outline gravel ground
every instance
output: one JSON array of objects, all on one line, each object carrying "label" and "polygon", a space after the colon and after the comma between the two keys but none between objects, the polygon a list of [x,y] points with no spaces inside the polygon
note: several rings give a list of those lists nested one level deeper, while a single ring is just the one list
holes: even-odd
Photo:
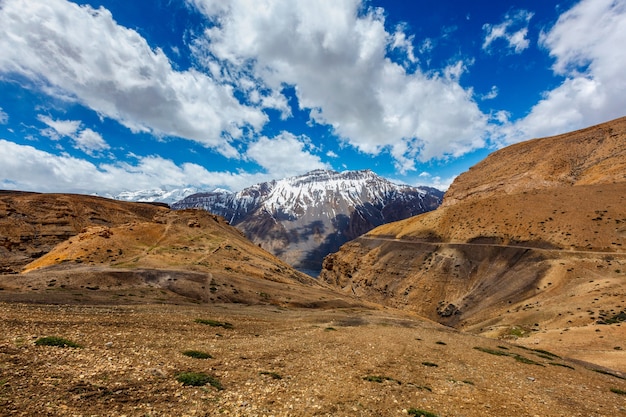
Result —
[{"label": "gravel ground", "polygon": [[[390,416],[415,415],[419,409],[446,416],[626,416],[626,380],[594,371],[582,364],[497,341],[464,334],[395,310],[351,309],[289,309],[272,306],[212,305],[57,306],[0,303],[0,416]],[[202,372],[215,378],[222,388],[185,386],[176,379],[184,371]],[[35,345],[37,338],[54,335],[70,339],[83,347],[75,348]],[[212,358],[196,359],[181,354],[186,350],[206,351]],[[216,320],[222,327],[196,323],[196,319]]]}]

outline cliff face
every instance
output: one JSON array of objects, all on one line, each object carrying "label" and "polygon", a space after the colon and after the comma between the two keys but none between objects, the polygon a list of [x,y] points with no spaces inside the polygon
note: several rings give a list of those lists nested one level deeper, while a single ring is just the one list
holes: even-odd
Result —
[{"label": "cliff face", "polygon": [[[412,310],[442,323],[492,336],[502,337],[515,336],[520,328],[529,342],[541,337],[544,342],[565,328],[578,327],[583,332],[595,331],[597,324],[626,310],[626,119],[619,119],[608,123],[568,134],[516,144],[496,152],[456,179],[445,196],[443,205],[435,211],[379,227],[343,247],[325,260],[321,278],[346,292],[394,306]],[[622,328],[615,331],[624,337]]]}]

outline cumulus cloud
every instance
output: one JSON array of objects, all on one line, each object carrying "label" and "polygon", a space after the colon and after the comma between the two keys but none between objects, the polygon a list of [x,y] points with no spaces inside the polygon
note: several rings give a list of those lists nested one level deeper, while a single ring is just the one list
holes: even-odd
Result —
[{"label": "cumulus cloud", "polygon": [[109,149],[110,147],[100,134],[89,128],[83,128],[82,122],[70,120],[56,120],[44,115],[38,115],[38,119],[49,127],[41,131],[42,134],[54,140],[59,140],[63,137],[67,137],[71,139],[74,147],[92,156],[96,156],[97,152]]},{"label": "cumulus cloud", "polygon": [[[63,0],[2,0],[0,10],[0,72],[21,80],[27,79],[31,88],[41,88],[51,95],[64,100],[75,100],[104,116],[114,119],[135,132],[148,132],[160,136],[175,136],[196,141],[229,156],[238,156],[238,152],[232,145],[232,141],[243,137],[247,129],[258,130],[267,122],[267,117],[260,108],[241,104],[234,95],[233,86],[218,83],[207,75],[194,70],[175,71],[162,49],[152,49],[136,31],[117,25],[109,11],[103,8],[95,9],[87,5],[82,6]],[[93,141],[93,135],[86,133],[84,138],[86,142]]]},{"label": "cumulus cloud", "polygon": [[212,172],[197,164],[187,163],[176,165],[173,161],[158,156],[136,157],[134,163],[124,162],[96,165],[83,159],[65,155],[56,155],[27,146],[0,139],[0,189],[26,190],[44,192],[69,192],[90,194],[95,190],[102,195],[115,195],[123,191],[131,191],[156,188],[167,189],[181,188],[191,185],[209,190],[220,187],[238,190],[257,182],[267,181],[271,179],[266,173],[252,174],[241,172]]},{"label": "cumulus cloud", "polygon": [[464,89],[456,78],[440,73],[427,73],[407,70],[403,62],[395,62],[387,55],[390,50],[405,56],[404,63],[414,61],[412,38],[403,33],[402,27],[396,27],[394,33],[386,32],[383,10],[368,7],[366,3],[359,0],[316,2],[281,0],[266,0],[260,3],[249,0],[218,1],[214,0],[186,0],[205,15],[209,23],[204,39],[196,43],[196,54],[202,58],[218,59],[225,66],[214,66],[214,71],[222,71],[226,65],[231,73],[249,74],[249,79],[259,82],[271,90],[279,91],[286,85],[295,87],[299,107],[309,111],[311,120],[317,123],[330,125],[342,140],[363,152],[375,155],[388,150],[397,160],[402,170],[414,170],[414,161],[462,154],[483,145],[486,120],[473,99],[471,90]]},{"label": "cumulus cloud", "polygon": [[484,24],[483,29],[486,34],[483,42],[482,49],[489,51],[494,42],[500,39],[505,41],[509,49],[518,54],[528,48],[530,43],[527,37],[528,31],[528,25],[534,14],[525,10],[519,10],[515,12],[506,14],[503,22],[498,24]]},{"label": "cumulus cloud", "polygon": [[623,70],[626,66],[626,49],[619,46],[626,44],[626,0],[583,0],[561,15],[555,25],[541,36],[540,42],[554,59],[553,70],[555,74],[564,78],[561,84],[552,90],[544,92],[543,97],[531,110],[525,118],[512,123],[506,123],[500,132],[504,142],[509,143],[534,137],[541,137],[578,129],[622,116],[626,107],[626,81]]},{"label": "cumulus cloud", "polygon": [[0,106],[0,124],[6,124],[8,123],[9,117],[7,113],[3,111],[3,110]]},{"label": "cumulus cloud", "polygon": [[274,138],[262,137],[248,147],[246,155],[264,168],[269,176],[273,178],[281,178],[304,173],[316,169],[330,169],[329,165],[322,162],[318,156],[311,154],[308,150],[310,143],[309,139],[305,137],[299,137],[287,132],[283,132]]}]

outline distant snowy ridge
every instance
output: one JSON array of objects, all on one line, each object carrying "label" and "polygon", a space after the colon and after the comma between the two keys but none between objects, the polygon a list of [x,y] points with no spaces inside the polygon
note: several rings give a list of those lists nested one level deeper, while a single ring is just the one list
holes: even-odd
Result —
[{"label": "distant snowy ridge", "polygon": [[192,194],[171,206],[175,209],[201,208],[224,217],[241,230],[253,241],[296,267],[310,269],[319,269],[324,256],[337,250],[340,245],[382,224],[402,219],[435,209],[441,204],[443,192],[432,188],[395,184],[369,170],[339,172],[324,170],[315,170],[303,175],[257,184],[235,193],[219,191]]},{"label": "distant snowy ridge", "polygon": [[155,189],[132,191],[125,191],[115,195],[107,195],[107,197],[122,201],[141,202],[159,202],[168,204],[172,204],[183,199],[188,196],[199,192],[200,190],[196,188],[190,187],[180,189],[166,190],[155,188]]}]

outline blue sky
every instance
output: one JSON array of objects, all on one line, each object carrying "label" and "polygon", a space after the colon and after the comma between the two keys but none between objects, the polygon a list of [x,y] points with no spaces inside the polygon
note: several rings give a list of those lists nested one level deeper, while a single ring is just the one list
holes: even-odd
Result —
[{"label": "blue sky", "polygon": [[74,192],[113,195],[123,191],[157,188],[168,190],[185,187],[240,189],[262,181],[297,175],[319,167],[338,170],[369,169],[396,182],[447,188],[453,178],[498,148],[515,142],[562,133],[626,115],[626,0],[522,0],[492,1],[308,0],[133,0],[80,1],[54,0],[0,0],[0,188],[50,192]]}]

